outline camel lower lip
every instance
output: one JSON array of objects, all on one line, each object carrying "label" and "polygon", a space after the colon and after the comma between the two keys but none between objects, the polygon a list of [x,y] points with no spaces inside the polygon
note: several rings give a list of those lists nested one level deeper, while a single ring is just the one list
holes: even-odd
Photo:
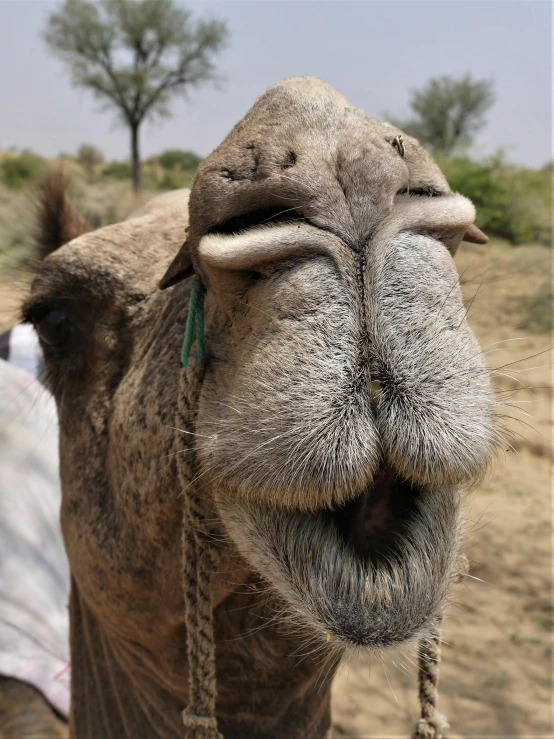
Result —
[{"label": "camel lower lip", "polygon": [[372,489],[349,504],[335,511],[307,512],[280,510],[261,505],[249,505],[235,501],[220,501],[223,518],[235,542],[244,555],[275,588],[294,611],[324,637],[328,632],[342,644],[377,648],[400,643],[420,635],[435,618],[442,605],[456,568],[459,522],[459,495],[454,489],[420,490],[398,480],[385,468],[379,474]]}]

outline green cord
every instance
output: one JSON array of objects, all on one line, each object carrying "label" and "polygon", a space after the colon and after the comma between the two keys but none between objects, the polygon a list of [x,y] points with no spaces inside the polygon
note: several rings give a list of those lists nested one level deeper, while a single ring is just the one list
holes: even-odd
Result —
[{"label": "green cord", "polygon": [[181,367],[187,367],[190,352],[196,328],[196,344],[197,358],[200,364],[204,366],[205,360],[204,333],[204,301],[205,291],[199,278],[196,276],[193,278],[187,319],[181,356]]}]

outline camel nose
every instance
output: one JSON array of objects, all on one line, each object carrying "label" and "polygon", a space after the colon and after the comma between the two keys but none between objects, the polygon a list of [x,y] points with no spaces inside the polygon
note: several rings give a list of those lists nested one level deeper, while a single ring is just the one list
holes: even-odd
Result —
[{"label": "camel nose", "polygon": [[374,410],[378,434],[385,459],[400,475],[419,483],[457,484],[471,480],[487,465],[492,447],[492,399],[487,368],[478,344],[465,319],[465,312],[454,262],[443,243],[424,234],[401,232],[388,241],[368,245],[364,277],[364,287],[368,364],[368,392]]},{"label": "camel nose", "polygon": [[198,256],[202,272],[220,305],[225,309],[235,305],[258,278],[266,276],[275,266],[288,260],[308,257],[325,256],[334,261],[337,248],[337,238],[331,234],[308,226],[303,222],[292,221],[270,227],[264,223],[259,227],[253,227],[245,231],[209,234],[201,239],[198,246]]}]

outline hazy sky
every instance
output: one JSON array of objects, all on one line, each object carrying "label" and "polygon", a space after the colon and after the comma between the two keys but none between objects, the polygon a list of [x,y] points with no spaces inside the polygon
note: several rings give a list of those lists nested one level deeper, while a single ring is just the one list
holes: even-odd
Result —
[{"label": "hazy sky", "polygon": [[[227,79],[224,90],[205,88],[191,93],[188,100],[175,102],[172,118],[142,127],[142,156],[173,147],[195,150],[204,155],[216,146],[267,85],[289,75],[310,74],[326,79],[357,105],[378,118],[385,110],[400,117],[406,113],[410,90],[421,86],[432,76],[466,74],[496,80],[497,101],[488,116],[488,124],[478,138],[474,153],[485,154],[504,146],[511,160],[538,167],[551,158],[552,56],[551,3],[547,0],[435,0],[356,0],[313,1],[279,0],[225,0],[187,3],[198,14],[228,19],[231,36],[231,46],[220,56],[220,69]],[[116,125],[112,114],[100,111],[91,94],[71,87],[63,64],[49,55],[39,34],[49,13],[59,4],[56,0],[0,0],[0,147],[28,147],[46,156],[75,151],[82,142],[94,144],[109,158],[128,158],[127,130]]]}]

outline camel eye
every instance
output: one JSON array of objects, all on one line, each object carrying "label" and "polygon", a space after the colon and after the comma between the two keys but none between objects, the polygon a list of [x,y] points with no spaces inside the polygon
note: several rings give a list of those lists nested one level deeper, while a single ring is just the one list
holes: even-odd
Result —
[{"label": "camel eye", "polygon": [[47,346],[53,349],[61,349],[68,344],[73,334],[73,328],[66,310],[62,308],[50,308],[45,311],[42,316],[34,321],[36,330],[42,342]]}]

